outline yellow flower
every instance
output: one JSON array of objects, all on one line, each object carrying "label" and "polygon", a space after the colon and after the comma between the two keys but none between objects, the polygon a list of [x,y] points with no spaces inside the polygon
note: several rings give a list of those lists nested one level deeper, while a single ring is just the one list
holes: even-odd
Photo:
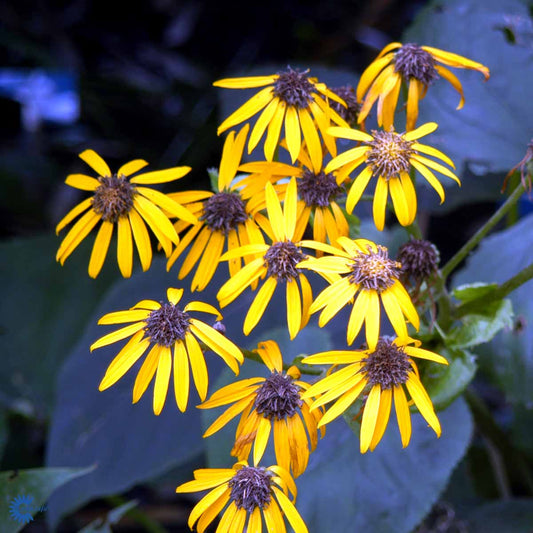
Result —
[{"label": "yellow flower", "polygon": [[171,253],[172,243],[178,244],[179,238],[167,216],[169,214],[192,223],[197,223],[196,217],[181,205],[155,189],[139,186],[173,181],[182,177],[190,171],[190,167],[179,167],[142,174],[129,179],[130,176],[147,165],[146,161],[138,159],[131,161],[120,167],[116,174],[112,174],[104,160],[94,150],[86,150],[79,155],[100,177],[95,178],[82,174],[72,174],[67,177],[66,183],[75,188],[92,192],[93,196],[86,199],[71,210],[56,227],[57,234],[78,216],[85,212],[69,231],[59,247],[56,258],[62,265],[72,252],[101,220],[101,225],[94,243],[88,269],[89,275],[94,278],[98,275],[105,260],[115,224],[118,232],[117,257],[120,270],[124,277],[130,277],[132,272],[133,256],[133,241],[135,242],[143,271],[151,266],[152,254],[150,239],[146,224],[150,227],[168,257]]},{"label": "yellow flower", "polygon": [[292,340],[307,323],[309,318],[308,310],[312,299],[312,294],[309,282],[296,266],[305,256],[300,248],[299,240],[301,236],[296,224],[297,218],[297,187],[294,177],[287,187],[283,209],[272,184],[266,183],[265,194],[268,218],[257,220],[273,240],[272,244],[251,244],[226,252],[220,260],[228,260],[252,254],[256,257],[222,286],[217,294],[217,298],[221,307],[225,307],[239,296],[249,285],[266,276],[266,279],[259,290],[247,313],[243,327],[244,334],[248,335],[260,320],[277,286],[284,283],[286,291],[287,320],[290,337]]},{"label": "yellow flower", "polygon": [[351,346],[365,321],[366,343],[372,351],[377,345],[379,335],[381,308],[381,303],[398,337],[405,338],[408,334],[405,319],[409,320],[418,331],[420,319],[408,293],[399,280],[401,264],[388,258],[388,249],[365,239],[352,240],[342,236],[338,241],[342,249],[310,241],[302,241],[302,245],[319,249],[332,255],[319,258],[309,258],[298,264],[298,268],[310,269],[323,275],[337,276],[335,280],[315,298],[310,308],[310,314],[322,310],[318,323],[321,328],[332,319],[344,306],[354,302],[347,326],[347,341]]},{"label": "yellow flower", "polygon": [[460,185],[460,180],[453,172],[443,165],[421,154],[425,154],[440,159],[453,168],[456,168],[450,158],[440,151],[430,146],[419,143],[418,139],[436,130],[439,125],[430,122],[406,133],[397,133],[393,131],[372,131],[372,135],[355,129],[339,128],[329,128],[332,136],[363,142],[363,145],[350,149],[334,158],[327,165],[325,171],[330,172],[338,169],[341,177],[350,174],[354,169],[363,164],[364,168],[356,177],[350,187],[346,201],[346,210],[351,213],[373,177],[377,177],[373,203],[373,215],[376,226],[380,231],[384,229],[387,200],[390,192],[395,213],[401,226],[413,224],[417,211],[417,199],[414,185],[409,174],[412,168],[416,169],[437,192],[443,204],[445,197],[444,189],[430,168],[454,180]]},{"label": "yellow flower", "polygon": [[274,465],[267,468],[249,466],[245,460],[234,464],[232,468],[204,469],[195,470],[194,475],[195,479],[177,487],[176,493],[196,492],[211,489],[195,506],[189,516],[188,524],[191,529],[196,525],[198,533],[203,533],[222,510],[224,510],[216,531],[220,533],[243,533],[247,521],[246,532],[262,533],[265,524],[265,532],[286,533],[284,514],[295,533],[308,533],[308,529],[294,505],[297,492],[294,481],[288,472],[280,466]]},{"label": "yellow flower", "polygon": [[299,154],[302,141],[302,135],[312,155],[321,148],[317,127],[331,152],[335,154],[335,142],[326,134],[331,120],[338,125],[347,127],[348,125],[328,104],[329,99],[344,105],[344,101],[315,78],[308,77],[307,72],[300,72],[289,67],[287,70],[274,75],[224,79],[214,82],[214,86],[233,89],[264,88],[256,94],[226,119],[218,129],[218,134],[249,119],[262,110],[252,130],[248,144],[249,154],[256,146],[267,130],[264,146],[264,153],[267,160],[272,161],[279,140],[283,123],[288,147],[293,163]]},{"label": "yellow flower", "polygon": [[408,85],[407,108],[407,131],[412,130],[415,126],[418,115],[418,101],[424,97],[429,86],[439,75],[448,81],[461,96],[457,109],[463,108],[464,96],[462,86],[458,79],[446,66],[471,69],[481,72],[487,81],[489,77],[489,69],[480,63],[468,59],[459,55],[428,46],[419,46],[415,44],[403,44],[395,42],[386,46],[363,73],[360,79],[357,89],[357,100],[363,103],[358,118],[359,123],[363,122],[374,104],[378,99],[378,124],[388,131],[393,125],[395,112],[402,82]]},{"label": "yellow flower", "polygon": [[318,437],[316,428],[322,412],[315,410],[312,414],[309,409],[312,399],[302,400],[302,393],[309,388],[309,384],[298,380],[300,372],[294,365],[284,374],[282,355],[276,342],[271,340],[259,343],[257,352],[272,374],[266,378],[258,377],[242,380],[222,388],[214,393],[211,398],[198,407],[204,409],[213,408],[232,403],[234,404],[214,421],[204,434],[204,438],[214,434],[240,413],[241,417],[236,431],[235,442],[231,454],[241,460],[247,460],[253,444],[253,462],[256,467],[261,460],[271,435],[273,435],[277,464],[297,477],[305,471],[310,453],[316,448]]},{"label": "yellow flower", "polygon": [[[311,386],[304,394],[304,398],[321,395],[312,405],[312,409],[317,409],[329,402],[335,402],[326,412],[319,423],[320,427],[332,421],[343,413],[363,394],[366,398],[363,410],[360,438],[360,449],[363,454],[369,449],[373,451],[384,434],[389,418],[393,398],[403,448],[409,444],[411,436],[411,425],[409,405],[413,402],[432,429],[440,438],[441,428],[430,398],[420,380],[416,364],[411,358],[416,357],[444,364],[448,364],[444,357],[419,347],[421,342],[407,337],[403,339],[395,339],[381,338],[374,349],[362,350],[326,351],[302,359],[305,364],[322,364],[345,365]],[[408,402],[403,387],[407,389],[412,401]]]},{"label": "yellow flower", "polygon": [[[191,290],[204,290],[211,280],[217,268],[225,246],[230,250],[252,243],[265,243],[262,234],[254,219],[255,212],[264,207],[264,194],[246,180],[234,181],[240,162],[249,126],[245,125],[236,136],[233,130],[226,139],[218,175],[218,192],[214,193],[207,191],[189,191],[169,194],[170,198],[188,207],[200,219],[185,234],[169,258],[167,266],[168,271],[188,246],[192,244],[178,274],[178,279],[184,279],[198,262],[197,268],[191,284]],[[229,261],[229,272],[231,278],[241,269],[240,257]],[[181,232],[191,225],[188,221],[178,221],[175,225],[176,231]],[[254,201],[243,195],[243,188],[247,186],[253,189]],[[257,201],[258,192],[263,198],[263,203]]]},{"label": "yellow flower", "polygon": [[168,288],[167,293],[168,303],[161,303],[151,300],[142,300],[128,310],[114,312],[104,315],[98,322],[98,325],[133,323],[102,337],[91,345],[90,351],[130,337],[131,338],[115,357],[108,368],[99,386],[101,392],[117,382],[151,346],[148,354],[139,371],[133,388],[133,403],[138,402],[155,376],[153,408],[155,415],[161,414],[167,395],[172,369],[174,366],[174,389],[177,406],[183,413],[187,407],[189,392],[189,369],[191,369],[195,385],[201,400],[206,398],[208,386],[208,374],[203,352],[198,340],[221,357],[237,376],[239,372],[239,363],[243,363],[243,355],[238,347],[212,327],[197,319],[190,316],[190,312],[201,312],[214,314],[219,321],[222,317],[214,307],[206,303],[195,301],[190,302],[181,310],[178,304],[183,294],[183,289]]},{"label": "yellow flower", "polygon": [[[285,164],[284,175],[279,175],[278,179],[285,177],[295,177],[297,181],[297,188],[299,199],[297,205],[297,226],[303,233],[313,215],[313,240],[320,242],[329,242],[335,245],[339,236],[349,236],[349,227],[346,217],[337,200],[344,192],[342,185],[346,178],[345,174],[341,176],[340,172],[326,173],[323,164],[323,157],[322,148],[318,153],[319,159],[314,161],[304,145],[302,147],[297,162],[299,166],[295,168]],[[287,186],[287,182],[276,185],[279,197],[284,192]],[[273,165],[279,165],[275,162],[266,164]]]}]

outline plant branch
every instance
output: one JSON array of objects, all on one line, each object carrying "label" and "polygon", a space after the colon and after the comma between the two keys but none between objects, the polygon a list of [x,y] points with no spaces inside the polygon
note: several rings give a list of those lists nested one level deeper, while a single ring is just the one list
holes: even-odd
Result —
[{"label": "plant branch", "polygon": [[511,194],[504,203],[490,218],[465,244],[444,266],[441,271],[442,276],[445,281],[450,274],[483,239],[496,225],[512,208],[520,198],[525,189],[523,184],[520,184]]}]

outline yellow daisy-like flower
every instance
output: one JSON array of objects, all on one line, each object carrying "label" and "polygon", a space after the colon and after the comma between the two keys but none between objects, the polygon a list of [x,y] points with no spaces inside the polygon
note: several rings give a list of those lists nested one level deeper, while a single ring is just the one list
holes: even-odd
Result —
[{"label": "yellow daisy-like flower", "polygon": [[[285,166],[285,175],[278,178],[289,177],[295,177],[297,181],[297,189],[299,198],[297,206],[298,211],[297,220],[297,226],[302,233],[310,222],[312,216],[313,240],[320,242],[329,242],[334,246],[339,236],[349,236],[349,227],[346,217],[337,200],[344,192],[342,185],[347,175],[336,172],[327,173],[324,168],[322,151],[320,151],[320,159],[314,163],[311,159],[310,155],[305,146],[303,146],[297,159],[298,167]],[[287,186],[287,182],[276,185],[278,196],[283,194]],[[276,162],[266,164],[277,165]]]},{"label": "yellow daisy-like flower", "polygon": [[[258,188],[242,180],[236,182],[234,179],[241,161],[244,145],[249,128],[247,124],[236,136],[233,130],[225,141],[218,177],[218,192],[200,191],[189,191],[170,194],[171,198],[188,207],[200,220],[186,232],[168,260],[167,269],[168,271],[189,245],[193,242],[178,274],[178,279],[183,279],[198,264],[191,286],[191,290],[204,290],[211,280],[217,268],[225,246],[230,250],[252,243],[265,243],[262,234],[254,219],[255,212],[264,207],[264,194],[262,194],[263,202],[249,201],[242,195],[242,188],[247,185],[253,189],[252,194],[258,195]],[[241,268],[240,257],[229,261],[229,273],[232,278]],[[188,221],[178,221],[175,225],[176,231],[181,232],[191,225]]]},{"label": "yellow daisy-like flower", "polygon": [[211,398],[198,407],[204,409],[213,408],[232,403],[234,404],[214,421],[204,434],[204,438],[210,436],[218,431],[237,415],[241,414],[231,454],[241,460],[247,460],[253,445],[253,462],[256,467],[261,460],[271,435],[273,436],[277,464],[297,477],[305,471],[310,454],[316,447],[318,439],[317,424],[322,413],[318,409],[311,413],[309,409],[312,399],[302,400],[302,393],[311,386],[307,383],[299,380],[300,372],[294,365],[284,373],[282,355],[276,342],[271,340],[259,343],[257,352],[271,372],[268,378],[258,377],[245,379],[222,388],[214,393]]},{"label": "yellow daisy-like flower", "polygon": [[298,268],[310,269],[323,275],[336,276],[336,280],[320,293],[313,302],[309,311],[313,313],[321,310],[318,324],[321,328],[328,322],[346,305],[353,302],[347,328],[347,342],[351,345],[365,323],[366,341],[370,350],[375,349],[379,336],[381,309],[381,303],[398,337],[404,338],[408,336],[406,318],[418,331],[419,325],[419,317],[408,293],[399,280],[401,264],[389,258],[387,248],[365,239],[352,240],[342,236],[337,240],[342,249],[325,244],[316,243],[312,241],[302,241],[303,245],[319,249],[333,255],[316,258],[309,258],[298,264]]},{"label": "yellow daisy-like flower", "polygon": [[287,188],[283,209],[272,184],[266,183],[265,194],[268,219],[258,221],[269,234],[273,241],[271,245],[263,244],[251,244],[226,252],[220,260],[228,260],[252,254],[256,257],[222,286],[216,295],[221,307],[225,307],[238,297],[246,288],[261,278],[266,277],[247,313],[243,327],[245,335],[249,334],[260,320],[277,286],[284,284],[286,289],[287,321],[290,336],[292,340],[308,322],[312,293],[309,282],[296,266],[306,257],[301,250],[299,240],[303,234],[297,229],[297,188],[296,181],[293,177]]},{"label": "yellow daisy-like flower", "polygon": [[[361,453],[374,450],[384,434],[389,418],[393,398],[403,448],[409,444],[411,436],[411,423],[409,405],[413,402],[432,429],[440,438],[441,428],[430,398],[420,380],[417,366],[411,358],[415,357],[448,365],[445,358],[433,352],[420,348],[421,342],[407,337],[403,339],[395,339],[381,338],[374,349],[364,350],[329,351],[315,354],[301,360],[307,364],[323,364],[346,365],[314,384],[304,393],[304,397],[321,396],[312,403],[312,409],[319,409],[327,403],[334,401],[319,422],[319,427],[329,423],[347,410],[359,396],[365,395],[360,437],[360,447]],[[407,401],[404,386],[410,395],[412,402]]]},{"label": "yellow daisy-like flower", "polygon": [[340,126],[349,126],[328,104],[330,99],[345,106],[344,101],[315,78],[308,77],[307,72],[300,72],[290,68],[274,75],[224,79],[214,82],[214,86],[233,89],[264,88],[222,122],[218,129],[219,134],[236,125],[248,120],[262,110],[251,132],[248,144],[249,154],[256,146],[267,130],[264,146],[264,153],[267,160],[272,161],[280,138],[283,123],[288,147],[293,163],[298,156],[303,138],[308,147],[312,159],[320,157],[321,145],[317,129],[321,132],[323,139],[331,153],[336,153],[334,140],[328,136],[327,131],[331,121]]},{"label": "yellow daisy-like flower", "polygon": [[363,103],[358,116],[358,123],[364,122],[374,103],[378,100],[378,124],[388,131],[393,125],[395,111],[402,83],[408,84],[407,109],[407,131],[414,129],[418,115],[418,101],[424,97],[429,86],[439,76],[447,80],[460,95],[460,101],[457,109],[463,108],[464,96],[462,86],[458,79],[446,66],[457,68],[463,68],[476,70],[482,73],[487,81],[489,77],[489,69],[480,63],[471,60],[459,55],[428,46],[420,46],[411,43],[405,44],[394,42],[386,46],[377,57],[362,74],[357,89],[357,100]]},{"label": "yellow daisy-like flower", "polygon": [[219,513],[223,513],[217,528],[217,533],[243,533],[245,526],[248,533],[259,533],[266,532],[287,533],[284,515],[295,533],[308,533],[308,529],[294,505],[297,492],[294,480],[286,470],[277,465],[266,467],[249,466],[246,461],[240,461],[231,468],[201,469],[194,471],[194,480],[177,486],[176,493],[198,492],[211,489],[193,508],[189,516],[188,525],[192,529],[196,523],[197,533],[204,533]]},{"label": "yellow daisy-like flower", "polygon": [[342,176],[349,174],[360,165],[365,164],[364,168],[356,177],[350,187],[346,201],[347,212],[351,213],[363,194],[371,179],[376,177],[376,184],[373,203],[373,217],[377,228],[382,231],[384,227],[388,196],[390,192],[395,213],[401,226],[413,224],[417,211],[417,201],[416,190],[409,174],[412,168],[416,169],[437,192],[443,204],[445,197],[444,188],[431,170],[436,171],[452,179],[461,185],[459,178],[448,168],[424,155],[440,159],[453,168],[455,168],[452,160],[442,152],[430,146],[419,143],[418,139],[435,131],[439,125],[431,121],[407,133],[399,133],[392,131],[374,131],[370,134],[357,130],[345,128],[329,128],[332,136],[363,142],[361,146],[352,148],[332,159],[326,167],[325,172],[331,172],[338,169]]},{"label": "yellow daisy-like flower", "polygon": [[91,351],[129,337],[131,338],[115,357],[108,368],[99,386],[100,391],[106,390],[118,381],[137,361],[150,348],[136,378],[133,391],[133,403],[138,402],[146,390],[155,374],[153,409],[156,415],[161,414],[166,398],[173,366],[175,400],[180,411],[186,411],[189,396],[190,370],[198,393],[202,401],[206,398],[208,387],[208,374],[203,352],[198,340],[222,358],[235,374],[239,374],[239,363],[243,363],[243,355],[238,347],[214,328],[199,320],[190,316],[190,312],[201,312],[213,314],[220,320],[222,316],[214,307],[207,303],[196,301],[190,302],[181,309],[178,305],[183,295],[183,289],[168,288],[167,293],[168,303],[161,303],[151,300],[142,300],[128,310],[114,312],[104,315],[98,322],[98,325],[133,323],[102,337],[90,346]]},{"label": "yellow daisy-like flower", "polygon": [[178,244],[179,238],[167,215],[171,215],[195,224],[198,219],[184,207],[157,190],[140,186],[173,181],[182,177],[190,171],[190,167],[177,167],[160,171],[149,172],[130,178],[129,177],[147,165],[146,161],[139,159],[131,161],[120,167],[116,174],[112,174],[106,162],[94,150],[86,150],[78,156],[95,170],[99,177],[95,178],[82,174],[70,174],[66,180],[67,184],[78,189],[92,192],[93,196],[86,199],[71,210],[59,223],[56,228],[57,234],[78,216],[84,213],[69,231],[59,247],[56,258],[62,265],[73,251],[101,220],[101,225],[94,243],[88,269],[89,275],[94,278],[99,274],[105,260],[115,224],[118,232],[117,257],[119,267],[123,277],[131,277],[133,260],[133,241],[135,242],[143,271],[151,266],[152,254],[150,239],[146,224],[150,227],[168,257],[171,253],[172,243]]}]

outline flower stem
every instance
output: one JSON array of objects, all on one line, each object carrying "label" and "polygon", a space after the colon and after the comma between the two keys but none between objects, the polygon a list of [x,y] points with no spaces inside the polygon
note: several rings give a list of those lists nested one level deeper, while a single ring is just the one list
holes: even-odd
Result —
[{"label": "flower stem", "polygon": [[533,262],[517,274],[500,285],[493,291],[477,299],[469,301],[457,309],[457,318],[464,316],[473,310],[481,308],[484,304],[488,304],[502,299],[519,287],[533,278]]},{"label": "flower stem", "polygon": [[445,281],[450,274],[483,239],[496,225],[512,208],[517,202],[524,191],[524,187],[521,183],[512,193],[496,212],[492,216],[464,245],[444,266],[441,271],[442,276]]}]

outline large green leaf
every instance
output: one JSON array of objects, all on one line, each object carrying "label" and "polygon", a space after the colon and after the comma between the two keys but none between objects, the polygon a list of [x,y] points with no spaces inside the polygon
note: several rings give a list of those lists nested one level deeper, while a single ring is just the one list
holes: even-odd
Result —
[{"label": "large green leaf", "polygon": [[480,507],[473,511],[468,518],[468,532],[473,533],[531,533],[533,521],[533,500],[529,499],[517,499],[487,504]]},{"label": "large green leaf", "polygon": [[21,530],[25,524],[38,514],[50,496],[57,488],[71,480],[87,474],[92,468],[42,468],[5,472],[0,472],[0,530],[4,533],[14,533]]},{"label": "large green leaf", "polygon": [[406,449],[402,449],[396,424],[392,416],[384,437],[374,452],[361,455],[359,451],[359,437],[353,433],[342,419],[334,422],[328,426],[326,436],[319,442],[316,452],[311,456],[308,470],[297,479],[298,489],[297,506],[311,532],[336,533],[340,531],[371,531],[375,533],[408,533],[422,520],[444,489],[452,470],[464,454],[470,440],[472,424],[469,412],[463,400],[459,399],[439,415],[443,430],[441,439],[437,439],[420,415],[413,415],[413,435],[411,443]]},{"label": "large green leaf", "polygon": [[[533,390],[530,385],[533,378],[533,295],[533,281],[529,281],[510,295],[516,318],[514,327],[509,327],[499,332],[490,343],[476,347],[479,366],[489,373],[493,380],[502,387],[510,401],[530,405],[533,400]],[[533,215],[530,215],[512,227],[488,237],[470,257],[465,267],[453,279],[453,286],[475,282],[502,283],[533,262]]]},{"label": "large green leaf", "polygon": [[0,401],[10,408],[28,415],[49,416],[54,398],[55,382],[60,365],[78,339],[102,295],[116,276],[116,265],[108,265],[96,280],[89,278],[87,271],[89,246],[84,243],[62,267],[55,260],[55,255],[60,239],[52,234],[38,237],[14,240],[0,244],[0,273],[2,296],[0,303],[1,329],[0,333],[0,351],[2,355],[2,371],[0,375]]},{"label": "large green leaf", "polygon": [[[174,273],[166,274],[163,259],[156,259],[147,273],[134,274],[131,279],[118,281],[89,320],[85,332],[63,366],[58,381],[57,400],[50,431],[46,462],[47,466],[65,465],[76,466],[97,463],[96,469],[89,475],[74,481],[58,491],[50,501],[48,517],[54,527],[62,515],[96,497],[119,493],[142,481],[155,477],[170,469],[188,461],[202,453],[203,444],[201,438],[199,413],[194,407],[198,398],[191,394],[189,409],[183,415],[176,407],[171,389],[161,416],[154,416],[152,409],[152,385],[138,404],[132,405],[133,385],[141,360],[114,386],[101,393],[97,389],[107,367],[122,344],[114,344],[90,353],[89,346],[99,337],[113,329],[96,325],[98,318],[110,311],[127,309],[142,299],[166,300],[166,289],[170,286],[179,286]],[[211,373],[220,370],[221,366],[211,352],[206,357]],[[212,291],[209,298],[204,294],[193,298],[214,303]],[[190,293],[185,292],[184,301],[191,299]]]},{"label": "large green leaf", "polygon": [[[482,75],[474,71],[452,69],[462,83],[466,102],[462,110],[455,109],[459,102],[459,96],[447,81],[439,79],[429,88],[426,98],[420,102],[419,124],[430,121],[438,122],[439,128],[436,133],[427,137],[424,141],[441,149],[453,159],[460,175],[464,176],[463,189],[458,189],[449,179],[442,179],[452,185],[448,190],[445,209],[461,203],[498,197],[502,176],[522,158],[531,136],[531,124],[533,120],[533,107],[529,88],[533,85],[533,50],[531,33],[532,21],[526,3],[519,0],[433,0],[420,11],[411,27],[404,33],[403,42],[413,42],[453,52],[482,63],[490,69],[491,77],[485,84]],[[431,193],[432,202],[436,205],[438,198]]]}]

